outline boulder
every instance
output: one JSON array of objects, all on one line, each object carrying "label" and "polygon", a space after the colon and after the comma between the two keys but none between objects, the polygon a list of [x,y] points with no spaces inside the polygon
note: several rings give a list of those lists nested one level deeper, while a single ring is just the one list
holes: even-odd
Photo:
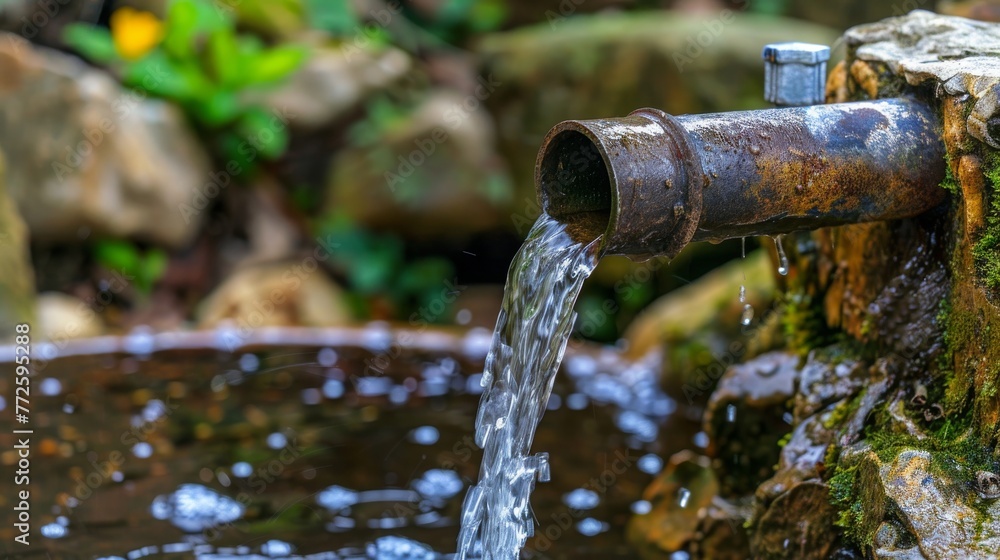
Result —
[{"label": "boulder", "polygon": [[77,58],[47,48],[32,46],[12,34],[0,34],[0,147],[16,165],[9,170],[8,187],[36,242],[75,242],[86,232],[100,235],[135,238],[175,248],[190,242],[203,218],[202,212],[185,213],[182,209],[197,199],[210,178],[209,158],[178,107],[150,98],[141,88],[125,89],[108,74],[85,64]]},{"label": "boulder", "polygon": [[379,138],[368,144],[345,149],[333,161],[326,188],[326,206],[328,211],[345,212],[368,228],[394,232],[411,239],[457,238],[493,229],[507,220],[502,203],[509,181],[504,165],[494,150],[494,129],[489,116],[474,95],[462,96],[454,92],[436,91],[430,93],[423,103],[401,121],[378,132]]},{"label": "boulder", "polygon": [[35,337],[39,340],[58,342],[67,340],[99,336],[105,333],[105,327],[102,320],[87,303],[71,295],[57,292],[47,292],[39,295],[37,305],[37,318],[38,326]]},{"label": "boulder", "polygon": [[390,48],[376,50],[369,47],[358,47],[349,42],[342,48],[318,47],[313,49],[308,60],[278,88],[266,94],[263,102],[278,112],[288,111],[292,128],[305,130],[314,129],[327,125],[355,109],[373,93],[385,89],[408,73],[412,67],[412,59],[401,50]]},{"label": "boulder", "polygon": [[238,329],[250,329],[267,326],[297,326],[316,327],[339,326],[351,323],[351,314],[342,290],[326,276],[314,258],[308,257],[302,261],[275,263],[238,269],[205,299],[198,314],[198,328],[211,328],[227,322]]}]

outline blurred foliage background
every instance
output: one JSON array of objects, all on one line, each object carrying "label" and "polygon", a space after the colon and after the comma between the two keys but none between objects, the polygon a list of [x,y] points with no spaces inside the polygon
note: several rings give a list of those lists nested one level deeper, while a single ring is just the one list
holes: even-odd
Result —
[{"label": "blurred foliage background", "polygon": [[[644,105],[677,114],[763,107],[761,45],[786,39],[833,44],[844,27],[922,8],[995,19],[991,2],[746,0],[351,0],[6,0],[0,3],[0,151],[5,155],[2,258],[10,278],[0,286],[0,315],[5,323],[36,317],[51,338],[122,332],[143,324],[160,329],[209,327],[220,324],[329,326],[375,320],[491,327],[496,318],[508,263],[537,214],[532,177],[535,153],[545,131],[563,119],[623,115]],[[739,241],[691,247],[671,263],[605,259],[580,298],[578,330],[583,337],[612,343],[649,303],[743,253]]]}]

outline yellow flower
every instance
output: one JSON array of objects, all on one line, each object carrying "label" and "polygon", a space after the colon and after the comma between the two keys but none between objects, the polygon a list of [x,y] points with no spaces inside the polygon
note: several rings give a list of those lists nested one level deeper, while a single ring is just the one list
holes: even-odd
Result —
[{"label": "yellow flower", "polygon": [[113,12],[110,19],[111,34],[117,51],[123,57],[130,60],[140,58],[156,46],[160,41],[163,35],[163,23],[154,14],[129,7],[123,7]]}]

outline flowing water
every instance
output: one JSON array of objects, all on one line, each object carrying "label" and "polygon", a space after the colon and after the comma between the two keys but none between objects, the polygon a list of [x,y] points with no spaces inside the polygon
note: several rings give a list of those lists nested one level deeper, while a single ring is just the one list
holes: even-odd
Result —
[{"label": "flowing water", "polygon": [[535,519],[528,501],[536,480],[546,482],[549,478],[548,453],[529,454],[536,429],[548,403],[555,376],[563,356],[575,317],[573,307],[585,279],[590,275],[598,261],[598,240],[586,244],[572,241],[562,225],[543,213],[510,266],[502,309],[499,315],[482,380],[483,392],[476,421],[476,442],[484,451],[478,484],[470,489],[464,501],[457,556],[460,560],[471,556],[480,545],[485,560],[517,558],[527,539],[533,535]]}]

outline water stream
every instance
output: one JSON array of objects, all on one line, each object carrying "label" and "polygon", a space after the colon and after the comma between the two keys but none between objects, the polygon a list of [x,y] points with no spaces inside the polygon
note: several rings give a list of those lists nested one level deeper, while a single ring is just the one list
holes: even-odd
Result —
[{"label": "water stream", "polygon": [[528,500],[536,482],[549,480],[548,453],[529,454],[536,429],[548,403],[555,375],[562,359],[575,317],[573,307],[584,281],[594,269],[599,258],[597,240],[588,244],[573,242],[562,225],[543,213],[533,227],[510,267],[502,305],[482,379],[483,392],[477,417],[475,441],[484,451],[478,484],[469,489],[463,505],[457,559],[472,557],[480,546],[484,560],[509,560],[517,558],[527,539],[533,535],[535,520]]}]

